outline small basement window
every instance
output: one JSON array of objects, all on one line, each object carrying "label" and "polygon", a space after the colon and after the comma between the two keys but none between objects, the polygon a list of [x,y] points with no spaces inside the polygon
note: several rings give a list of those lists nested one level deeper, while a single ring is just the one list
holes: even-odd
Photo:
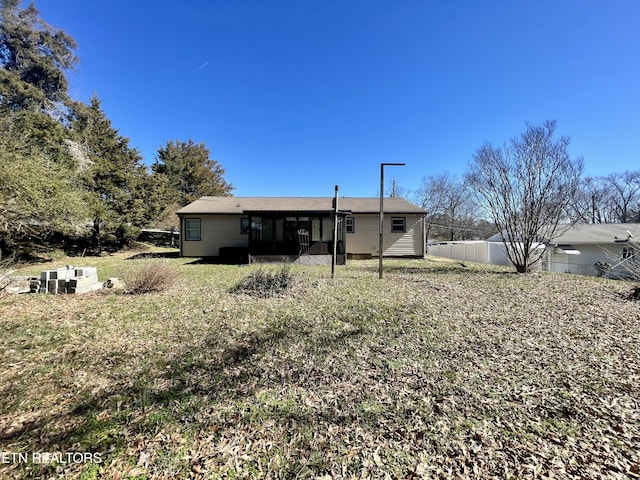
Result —
[{"label": "small basement window", "polygon": [[196,218],[185,219],[185,241],[201,241],[201,221],[199,218],[195,219]]},{"label": "small basement window", "polygon": [[394,233],[402,233],[406,232],[406,218],[404,217],[392,217],[391,222],[391,232]]}]

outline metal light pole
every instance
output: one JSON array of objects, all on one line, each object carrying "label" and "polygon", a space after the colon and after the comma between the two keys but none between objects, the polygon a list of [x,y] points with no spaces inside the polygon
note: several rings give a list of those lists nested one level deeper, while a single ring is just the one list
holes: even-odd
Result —
[{"label": "metal light pole", "polygon": [[333,213],[333,242],[332,255],[331,274],[331,278],[334,278],[337,253],[338,226],[338,204],[339,186],[335,184],[334,212]]},{"label": "metal light pole", "polygon": [[384,166],[405,166],[405,163],[380,163],[380,209],[379,232],[379,279],[383,279],[383,247],[384,225],[384,209],[383,211],[384,203]]}]

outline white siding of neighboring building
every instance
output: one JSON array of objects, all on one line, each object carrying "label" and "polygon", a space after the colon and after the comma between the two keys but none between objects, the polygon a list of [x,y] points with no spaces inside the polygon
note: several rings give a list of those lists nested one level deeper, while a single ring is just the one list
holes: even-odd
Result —
[{"label": "white siding of neighboring building", "polygon": [[546,269],[553,272],[578,274],[585,275],[597,275],[597,271],[593,264],[600,262],[608,263],[613,266],[622,260],[622,249],[627,244],[606,244],[602,245],[588,244],[577,244],[573,246],[581,253],[578,255],[570,255],[559,253],[558,249],[550,248],[547,252],[547,262]]},{"label": "white siding of neighboring building", "polygon": [[488,253],[488,263],[497,265],[508,266],[512,265],[509,255],[507,251],[507,246],[503,243],[487,243]]},{"label": "white siding of neighboring building", "polygon": [[[597,271],[593,264],[597,262],[605,262],[613,266],[622,260],[622,249],[626,244],[606,244],[602,245],[588,244],[576,244],[572,246],[581,253],[579,255],[567,254],[554,247],[549,247],[544,254],[541,261],[536,263],[532,269],[553,272],[597,276]],[[460,242],[449,242],[429,245],[427,251],[428,255],[437,256],[471,262],[510,266],[510,262],[507,255],[505,245],[500,242],[474,241],[462,241]],[[618,267],[611,273],[621,272],[624,268]]]},{"label": "white siding of neighboring building", "polygon": [[184,219],[200,218],[201,222],[201,240],[197,241],[187,241],[185,237],[181,239],[181,255],[189,257],[218,257],[220,247],[248,247],[249,234],[241,234],[241,216],[229,215],[194,215],[182,217],[182,226],[181,231],[185,232]]},{"label": "white siding of neighboring building", "polygon": [[[423,216],[407,214],[384,214],[384,256],[399,256],[422,257],[424,253],[424,239]],[[346,249],[348,254],[379,256],[379,215],[375,214],[363,215],[353,214],[355,233],[346,233]],[[406,232],[398,233],[391,232],[391,217],[405,217]]]}]

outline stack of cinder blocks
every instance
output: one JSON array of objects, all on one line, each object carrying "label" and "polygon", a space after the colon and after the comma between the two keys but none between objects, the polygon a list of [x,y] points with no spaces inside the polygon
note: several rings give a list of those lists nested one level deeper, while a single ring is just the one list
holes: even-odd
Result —
[{"label": "stack of cinder blocks", "polygon": [[39,285],[35,285],[39,280],[32,281],[31,286],[31,290],[41,293],[62,294],[78,294],[90,292],[102,288],[102,284],[98,280],[96,267],[78,267],[68,266],[60,269],[43,271],[40,276]]}]

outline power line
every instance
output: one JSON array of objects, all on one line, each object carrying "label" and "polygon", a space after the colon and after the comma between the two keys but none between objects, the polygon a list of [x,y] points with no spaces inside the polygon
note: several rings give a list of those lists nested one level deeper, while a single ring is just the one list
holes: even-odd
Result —
[{"label": "power line", "polygon": [[426,222],[427,225],[439,227],[454,230],[462,230],[467,231],[478,232],[484,230],[484,229],[479,227],[475,228],[462,227],[458,227],[450,225],[445,225],[428,222]]}]

